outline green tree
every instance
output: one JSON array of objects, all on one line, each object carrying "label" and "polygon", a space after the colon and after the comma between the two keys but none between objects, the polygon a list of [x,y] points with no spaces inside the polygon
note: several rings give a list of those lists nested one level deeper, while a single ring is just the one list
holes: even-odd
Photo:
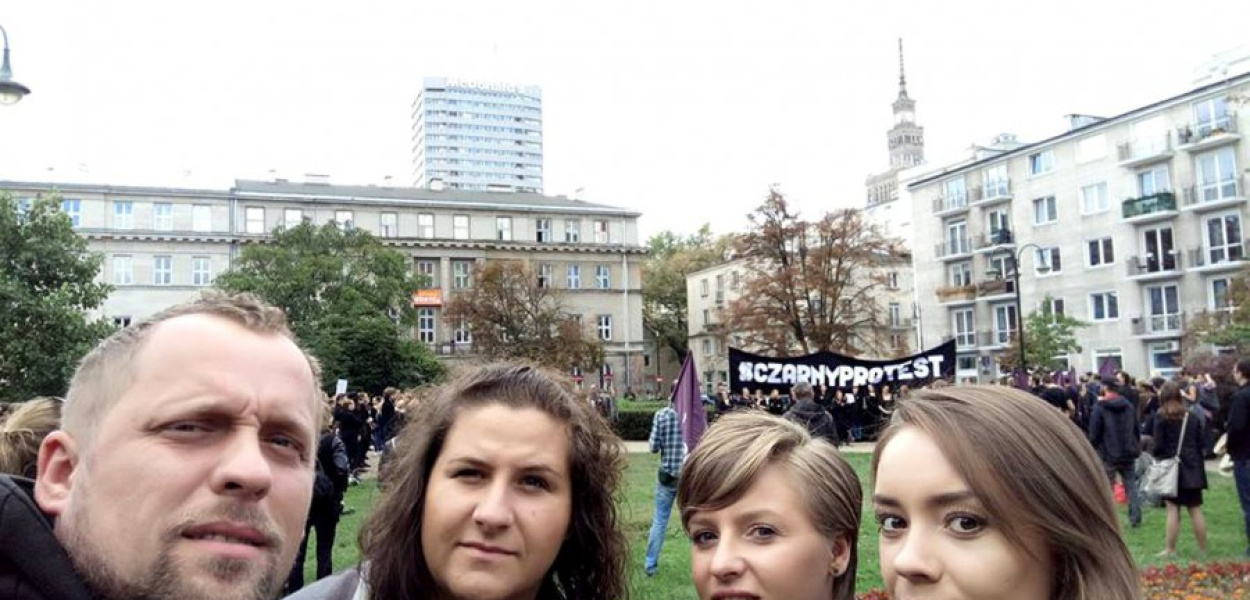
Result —
[{"label": "green tree", "polygon": [[603,344],[589,334],[585,325],[571,317],[563,302],[561,292],[548,284],[540,284],[536,273],[523,262],[512,260],[496,260],[487,262],[474,272],[472,287],[455,294],[444,309],[444,318],[449,324],[465,323],[471,333],[475,350],[488,358],[523,358],[564,371],[575,365],[588,371],[601,365],[603,361]]},{"label": "green tree", "polygon": [[353,387],[376,393],[387,386],[410,387],[436,381],[444,375],[444,368],[424,346],[412,340],[410,333],[418,317],[410,296],[422,284],[421,278],[413,273],[404,255],[387,247],[366,231],[355,228],[341,229],[331,222],[318,228],[307,222],[290,229],[275,229],[271,242],[246,246],[232,268],[217,278],[216,286],[232,292],[251,292],[286,311],[293,330],[323,365],[323,388],[330,390],[338,378],[347,378]]},{"label": "green tree", "polygon": [[1197,343],[1211,344],[1218,347],[1234,349],[1235,353],[1243,356],[1250,355],[1250,264],[1247,264],[1232,278],[1224,300],[1224,305],[1217,310],[1198,313],[1186,323],[1186,332],[1183,339],[1186,355],[1199,350]]},{"label": "green tree", "polygon": [[[1075,335],[1077,330],[1089,325],[1070,316],[1052,313],[1052,299],[1048,294],[1043,301],[1041,309],[1032,312],[1025,318],[1025,353],[1028,369],[1052,371],[1063,366],[1055,358],[1080,351]],[[1020,336],[1013,336],[1010,346],[1000,354],[998,361],[1002,368],[1009,371],[1019,368],[1020,349],[1019,344]]]},{"label": "green tree", "polygon": [[101,339],[114,329],[111,323],[87,315],[104,303],[112,288],[96,280],[103,259],[101,255],[88,252],[86,240],[75,234],[69,217],[60,212],[60,198],[53,194],[21,205],[7,193],[0,193],[0,316],[0,401],[21,401],[37,395],[64,395],[77,362]]},{"label": "green tree", "polygon": [[713,235],[709,225],[705,224],[694,235],[685,236],[669,231],[664,231],[651,237],[648,243],[649,255],[642,271],[643,307],[644,326],[657,343],[670,349],[676,357],[684,357],[688,349],[688,337],[686,279],[689,274],[725,262],[731,238]]}]

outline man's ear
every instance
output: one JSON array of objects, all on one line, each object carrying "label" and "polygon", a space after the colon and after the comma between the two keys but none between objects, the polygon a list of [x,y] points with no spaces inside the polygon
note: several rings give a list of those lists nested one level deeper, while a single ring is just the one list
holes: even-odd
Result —
[{"label": "man's ear", "polygon": [[76,440],[65,431],[57,430],[47,436],[40,446],[37,465],[37,475],[35,483],[35,499],[40,508],[46,513],[55,517],[65,512],[73,482],[73,477],[80,460],[79,450]]}]

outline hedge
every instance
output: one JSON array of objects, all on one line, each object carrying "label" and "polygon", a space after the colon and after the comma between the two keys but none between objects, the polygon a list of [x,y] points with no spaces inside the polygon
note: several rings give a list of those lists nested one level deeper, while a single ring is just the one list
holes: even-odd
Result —
[{"label": "hedge", "polygon": [[[655,412],[666,406],[668,402],[660,401],[637,401],[617,400],[618,412],[617,419],[611,423],[613,430],[625,441],[645,441],[649,439],[652,422]],[[708,409],[709,422],[715,413]]]}]

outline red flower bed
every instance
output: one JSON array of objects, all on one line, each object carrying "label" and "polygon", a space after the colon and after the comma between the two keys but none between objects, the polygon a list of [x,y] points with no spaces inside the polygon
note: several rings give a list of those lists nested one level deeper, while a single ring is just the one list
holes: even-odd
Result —
[{"label": "red flower bed", "polygon": [[[1148,567],[1141,573],[1145,600],[1211,600],[1250,599],[1250,562],[1238,563],[1215,563],[1180,566],[1173,564],[1162,567]],[[889,595],[881,590],[872,590],[856,596],[858,600],[889,600]]]}]

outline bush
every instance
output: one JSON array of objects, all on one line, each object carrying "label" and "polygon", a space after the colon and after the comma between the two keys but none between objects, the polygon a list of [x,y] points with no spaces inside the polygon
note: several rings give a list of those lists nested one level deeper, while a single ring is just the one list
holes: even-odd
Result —
[{"label": "bush", "polygon": [[[655,413],[668,405],[667,401],[638,402],[618,401],[618,418],[611,426],[620,438],[627,441],[648,441],[650,434],[650,430]],[[714,410],[708,409],[708,421],[711,422],[715,414]]]}]

